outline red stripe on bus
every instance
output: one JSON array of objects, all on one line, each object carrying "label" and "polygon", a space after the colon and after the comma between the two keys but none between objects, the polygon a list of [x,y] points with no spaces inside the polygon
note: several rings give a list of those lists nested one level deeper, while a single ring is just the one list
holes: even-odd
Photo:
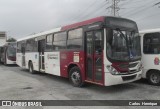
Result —
[{"label": "red stripe on bus", "polygon": [[62,27],[61,30],[63,31],[74,28],[79,27],[85,25],[91,24],[97,22],[104,21],[105,17],[101,16],[102,17],[97,17],[92,19],[80,22],[73,24]]}]

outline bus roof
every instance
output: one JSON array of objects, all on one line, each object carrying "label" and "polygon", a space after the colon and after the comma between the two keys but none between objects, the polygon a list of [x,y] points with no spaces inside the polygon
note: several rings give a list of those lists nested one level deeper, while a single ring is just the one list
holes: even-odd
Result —
[{"label": "bus roof", "polygon": [[60,28],[57,28],[47,31],[42,32],[28,36],[24,38],[18,39],[17,42],[19,41],[28,40],[26,39],[36,38],[36,37],[45,35],[49,34],[60,31],[62,29]]},{"label": "bus roof", "polygon": [[105,19],[105,17],[103,16],[99,16],[101,17],[98,17],[87,20],[80,22],[69,25],[64,26],[62,27],[62,31],[74,28],[86,25],[91,24],[97,22],[104,21]]},{"label": "bus roof", "polygon": [[148,29],[139,31],[139,33],[143,34],[144,33],[149,33],[156,32],[160,32],[160,28],[157,28],[153,29]]},{"label": "bus roof", "polygon": [[58,28],[53,29],[48,31],[43,32],[31,35],[24,38],[18,39],[17,42],[19,41],[28,40],[26,39],[36,38],[36,37],[45,35],[60,31],[63,31],[69,29],[74,28],[85,25],[100,21],[103,21],[104,17],[99,17],[95,18],[88,20],[77,23],[76,23],[69,25]]},{"label": "bus roof", "polygon": [[7,42],[4,44],[13,44],[17,42],[15,42]]},{"label": "bus roof", "polygon": [[110,19],[114,18],[115,19],[116,18],[126,20],[131,21],[131,20],[123,18],[116,17],[110,16],[102,16],[94,18],[91,19],[76,23],[69,25],[63,26],[59,28],[57,28],[47,31],[43,32],[28,36],[24,38],[18,39],[17,42],[20,41],[27,40],[28,39],[35,38],[41,36],[42,36],[56,32],[63,31],[76,28],[87,25],[92,24],[98,22],[104,22],[106,18]]},{"label": "bus roof", "polygon": [[35,34],[28,36],[24,38],[19,39],[16,41],[21,41],[26,40],[32,38],[39,37],[37,36],[42,36],[48,34],[55,33],[53,32],[63,31],[74,28],[89,24],[91,24],[95,22],[102,21],[104,21],[104,18],[106,17],[102,16],[100,17],[98,17],[87,20],[80,22],[69,25],[64,26],[59,28],[57,28],[47,31]]}]

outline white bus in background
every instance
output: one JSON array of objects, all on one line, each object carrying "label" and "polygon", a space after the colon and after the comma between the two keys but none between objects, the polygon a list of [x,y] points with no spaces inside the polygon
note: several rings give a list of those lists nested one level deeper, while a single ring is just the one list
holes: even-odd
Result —
[{"label": "white bus in background", "polygon": [[142,58],[143,70],[142,78],[149,79],[147,80],[151,83],[149,84],[156,85],[160,85],[160,28],[158,29],[151,29],[140,31],[141,39]]},{"label": "white bus in background", "polygon": [[1,62],[5,65],[17,64],[16,63],[16,42],[6,42],[5,45],[4,44],[1,48],[0,46],[0,62]]}]

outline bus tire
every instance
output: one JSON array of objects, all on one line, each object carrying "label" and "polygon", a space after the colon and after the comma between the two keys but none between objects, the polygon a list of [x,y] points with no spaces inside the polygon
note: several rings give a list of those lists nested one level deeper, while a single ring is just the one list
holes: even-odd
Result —
[{"label": "bus tire", "polygon": [[29,72],[33,74],[34,74],[34,68],[32,62],[29,62]]},{"label": "bus tire", "polygon": [[159,71],[155,71],[151,70],[153,71],[149,73],[148,78],[149,83],[153,85],[158,86],[160,85],[160,72]]},{"label": "bus tire", "polygon": [[70,69],[72,70],[69,71],[69,79],[73,86],[76,87],[82,87],[83,85],[81,73],[80,69],[78,67],[74,67]]}]

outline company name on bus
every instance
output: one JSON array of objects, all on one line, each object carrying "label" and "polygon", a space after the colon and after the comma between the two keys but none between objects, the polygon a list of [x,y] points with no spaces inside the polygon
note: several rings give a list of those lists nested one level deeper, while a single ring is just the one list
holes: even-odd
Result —
[{"label": "company name on bus", "polygon": [[47,58],[48,56],[48,59],[58,59],[58,54],[48,54]]}]

